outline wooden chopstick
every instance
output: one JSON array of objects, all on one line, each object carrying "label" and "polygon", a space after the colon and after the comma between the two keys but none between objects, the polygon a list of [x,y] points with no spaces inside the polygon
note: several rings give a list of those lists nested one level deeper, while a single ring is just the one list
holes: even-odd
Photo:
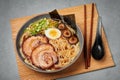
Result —
[{"label": "wooden chopstick", "polygon": [[88,59],[87,54],[87,33],[86,35],[87,31],[87,23],[86,18],[87,18],[86,5],[84,5],[84,57],[85,65],[85,69],[88,69],[88,62],[87,57]]},{"label": "wooden chopstick", "polygon": [[88,67],[90,67],[91,59],[91,53],[92,41],[93,29],[93,25],[94,13],[94,3],[92,3],[92,8],[91,15],[91,19],[90,32],[89,42],[88,49]]}]

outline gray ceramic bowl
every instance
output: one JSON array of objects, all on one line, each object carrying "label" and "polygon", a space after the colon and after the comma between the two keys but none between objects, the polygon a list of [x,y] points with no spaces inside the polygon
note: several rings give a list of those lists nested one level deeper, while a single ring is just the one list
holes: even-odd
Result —
[{"label": "gray ceramic bowl", "polygon": [[83,35],[79,27],[77,25],[77,35],[79,39],[80,45],[80,51],[79,52],[72,62],[66,66],[62,68],[56,70],[50,71],[46,71],[39,68],[35,68],[28,64],[24,62],[24,59],[21,54],[20,49],[20,39],[22,35],[24,30],[29,26],[29,24],[37,20],[44,18],[50,18],[49,14],[42,14],[44,15],[40,15],[33,18],[28,21],[24,24],[20,30],[17,35],[16,42],[16,49],[18,53],[19,57],[24,64],[29,68],[38,72],[49,73],[59,72],[60,71],[65,69],[71,65],[78,59],[81,54],[83,47],[84,42]]}]

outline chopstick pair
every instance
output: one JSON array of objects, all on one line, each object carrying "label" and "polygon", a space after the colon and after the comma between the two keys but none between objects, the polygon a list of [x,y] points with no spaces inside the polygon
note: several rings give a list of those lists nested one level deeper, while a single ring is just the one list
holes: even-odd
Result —
[{"label": "chopstick pair", "polygon": [[90,33],[89,42],[88,47],[87,45],[87,8],[85,4],[84,7],[84,55],[85,65],[85,69],[89,69],[87,68],[90,67],[91,58],[91,54],[92,40],[93,29],[93,25],[94,11],[94,3],[92,3],[91,17]]}]

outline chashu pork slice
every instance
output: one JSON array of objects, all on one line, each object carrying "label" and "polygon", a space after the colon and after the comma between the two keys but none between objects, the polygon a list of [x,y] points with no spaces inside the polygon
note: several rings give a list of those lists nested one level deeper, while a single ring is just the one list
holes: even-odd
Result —
[{"label": "chashu pork slice", "polygon": [[33,36],[29,38],[24,41],[22,45],[22,50],[24,54],[28,57],[30,57],[33,50],[34,49],[38,46],[41,44],[39,43],[47,43],[48,41],[48,39],[44,36]]},{"label": "chashu pork slice", "polygon": [[48,69],[49,68],[58,61],[56,53],[53,49],[53,47],[49,44],[45,44],[41,45],[35,49],[32,53],[32,61],[34,65],[43,69]]}]

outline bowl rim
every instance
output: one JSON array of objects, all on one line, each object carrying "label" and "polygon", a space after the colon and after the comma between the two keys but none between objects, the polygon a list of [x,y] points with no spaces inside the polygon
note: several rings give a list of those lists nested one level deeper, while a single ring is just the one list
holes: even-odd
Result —
[{"label": "bowl rim", "polygon": [[[80,49],[76,56],[73,60],[72,62],[71,62],[67,65],[59,69],[51,71],[52,70],[49,71],[50,70],[46,70],[48,71],[44,70],[37,68],[35,68],[25,62],[24,59],[21,54],[20,49],[20,39],[23,33],[23,30],[29,26],[26,27],[26,25],[28,25],[36,20],[44,18],[48,17],[46,18],[50,18],[49,14],[45,13],[47,14],[44,14],[38,15],[32,18],[25,22],[19,30],[16,37],[16,43],[15,41],[16,50],[21,62],[26,66],[31,69],[38,72],[47,73],[53,73],[61,71],[67,68],[72,65],[72,64],[76,62],[76,61],[80,56],[82,52],[84,44],[84,41],[83,34],[79,26],[76,24],[77,30],[77,32],[78,30],[80,34],[79,35],[81,36],[82,40],[80,44]],[[77,34],[78,36],[78,33]]]}]

